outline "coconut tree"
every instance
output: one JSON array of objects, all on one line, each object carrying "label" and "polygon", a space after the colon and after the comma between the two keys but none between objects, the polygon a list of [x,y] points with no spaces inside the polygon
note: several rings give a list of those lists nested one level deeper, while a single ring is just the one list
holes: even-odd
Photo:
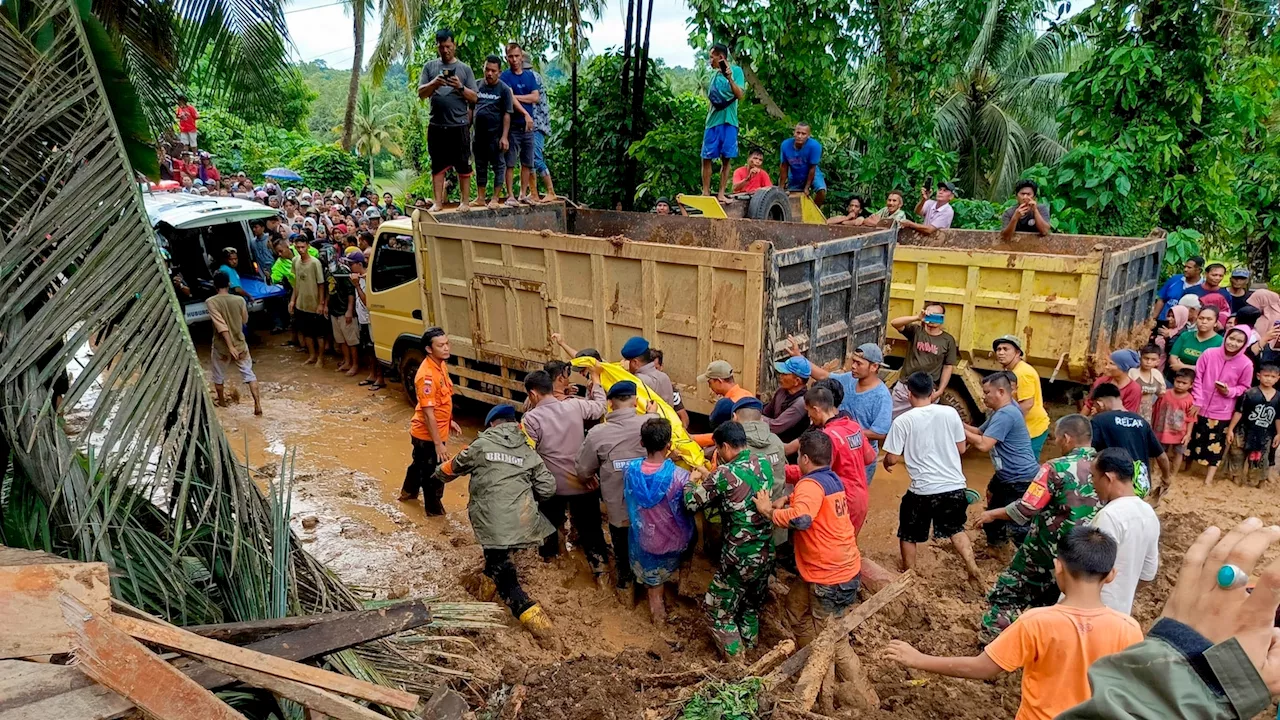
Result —
[{"label": "coconut tree", "polygon": [[401,149],[398,143],[397,127],[401,114],[393,109],[398,101],[389,101],[381,104],[377,104],[369,84],[361,85],[352,136],[353,146],[357,153],[366,156],[368,160],[369,172],[368,176],[371,184],[374,177],[374,157],[384,150],[397,157],[401,156]]},{"label": "coconut tree", "polygon": [[354,52],[343,124],[341,128],[341,147],[345,150],[351,150],[356,112],[356,107],[360,85],[360,80],[364,54],[365,32],[365,22],[372,9],[371,0],[344,0],[344,7],[353,17]]},{"label": "coconut tree", "polygon": [[1068,73],[1080,66],[1087,57],[1088,47],[1057,31],[1038,32],[1035,27],[1037,14],[1010,0],[987,0],[976,38],[955,74],[944,81],[934,96],[940,101],[934,114],[935,135],[945,149],[959,152],[958,178],[963,191],[971,197],[1003,199],[1009,195],[1022,170],[1037,163],[1053,164],[1068,150],[1068,142],[1060,130],[1056,117],[1062,99],[1061,86]]}]

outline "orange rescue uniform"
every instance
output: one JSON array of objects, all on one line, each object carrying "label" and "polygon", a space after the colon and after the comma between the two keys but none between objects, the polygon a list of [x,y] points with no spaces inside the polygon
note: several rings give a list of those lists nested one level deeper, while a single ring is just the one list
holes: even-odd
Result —
[{"label": "orange rescue uniform", "polygon": [[805,582],[821,585],[836,585],[850,581],[860,573],[861,560],[853,524],[849,515],[848,499],[841,479],[828,467],[820,467],[800,479],[795,485],[787,507],[775,510],[772,517],[775,526],[791,528],[797,569]]},{"label": "orange rescue uniform", "polygon": [[430,442],[428,408],[434,408],[435,418],[439,440],[445,443],[449,436],[452,411],[453,384],[447,372],[447,364],[432,357],[428,356],[421,364],[415,376],[414,383],[418,401],[411,424],[411,435],[416,438]]}]

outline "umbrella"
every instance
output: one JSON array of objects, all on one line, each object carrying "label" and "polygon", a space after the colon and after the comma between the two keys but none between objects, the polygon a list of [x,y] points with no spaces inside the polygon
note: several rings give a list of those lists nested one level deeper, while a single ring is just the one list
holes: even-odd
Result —
[{"label": "umbrella", "polygon": [[304,179],[297,173],[290,169],[282,167],[275,167],[263,173],[266,178],[283,181],[301,181]]}]

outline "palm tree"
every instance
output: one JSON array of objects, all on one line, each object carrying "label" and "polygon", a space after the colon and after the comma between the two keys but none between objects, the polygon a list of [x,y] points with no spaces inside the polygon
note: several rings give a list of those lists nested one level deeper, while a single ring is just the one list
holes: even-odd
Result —
[{"label": "palm tree", "polygon": [[357,153],[367,157],[369,165],[369,180],[371,184],[374,177],[374,157],[384,150],[398,157],[402,154],[398,143],[397,122],[402,115],[393,109],[398,101],[393,100],[379,105],[375,103],[374,95],[369,85],[361,85],[352,135],[353,146]]},{"label": "palm tree", "polygon": [[353,16],[354,53],[343,123],[341,127],[341,148],[349,151],[352,147],[357,98],[360,86],[360,79],[364,53],[365,19],[372,8],[369,0],[344,0],[346,7]]},{"label": "palm tree", "polygon": [[945,149],[959,152],[959,183],[968,196],[997,200],[1007,198],[1021,171],[1037,163],[1054,164],[1069,148],[1055,118],[1061,103],[1061,86],[1067,74],[1081,65],[1089,53],[1089,47],[1056,31],[1037,33],[1034,15],[1014,8],[1008,0],[988,0],[975,41],[959,71],[943,83],[939,92],[941,101],[934,113],[935,135]]}]

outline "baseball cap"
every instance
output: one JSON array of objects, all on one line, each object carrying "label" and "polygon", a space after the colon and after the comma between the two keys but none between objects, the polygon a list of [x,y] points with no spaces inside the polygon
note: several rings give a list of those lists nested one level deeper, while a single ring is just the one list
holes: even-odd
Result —
[{"label": "baseball cap", "polygon": [[626,380],[622,380],[611,385],[607,393],[606,399],[610,399],[626,397],[634,397],[637,393],[637,388],[634,382]]},{"label": "baseball cap", "polygon": [[948,181],[944,181],[939,183],[939,187],[947,189],[954,194],[958,194],[958,189],[956,185],[952,182]]},{"label": "baseball cap", "polygon": [[809,361],[802,357],[791,357],[786,360],[781,362],[776,362],[774,365],[776,371],[782,374],[790,374],[808,380],[811,374],[811,369]]},{"label": "baseball cap", "polygon": [[993,352],[1001,344],[1011,344],[1022,354],[1024,351],[1021,341],[1014,335],[1004,335],[995,339],[992,344]]},{"label": "baseball cap", "polygon": [[493,407],[487,414],[484,421],[486,427],[496,420],[503,419],[515,420],[516,412],[513,406],[505,404],[501,404]]},{"label": "baseball cap", "polygon": [[697,377],[697,382],[701,383],[705,382],[709,379],[727,379],[732,377],[733,371],[731,364],[723,360],[717,360],[710,363],[707,367],[704,373]]},{"label": "baseball cap", "polygon": [[1251,277],[1251,274],[1249,270],[1245,268],[1235,268],[1231,273],[1230,278],[1242,278],[1247,279]]},{"label": "baseball cap", "polygon": [[857,347],[856,352],[869,362],[875,364],[882,364],[884,360],[883,351],[877,344],[868,342]]},{"label": "baseball cap", "polygon": [[363,265],[366,261],[363,253],[358,250],[354,250],[346,255],[348,263],[359,263]]}]

